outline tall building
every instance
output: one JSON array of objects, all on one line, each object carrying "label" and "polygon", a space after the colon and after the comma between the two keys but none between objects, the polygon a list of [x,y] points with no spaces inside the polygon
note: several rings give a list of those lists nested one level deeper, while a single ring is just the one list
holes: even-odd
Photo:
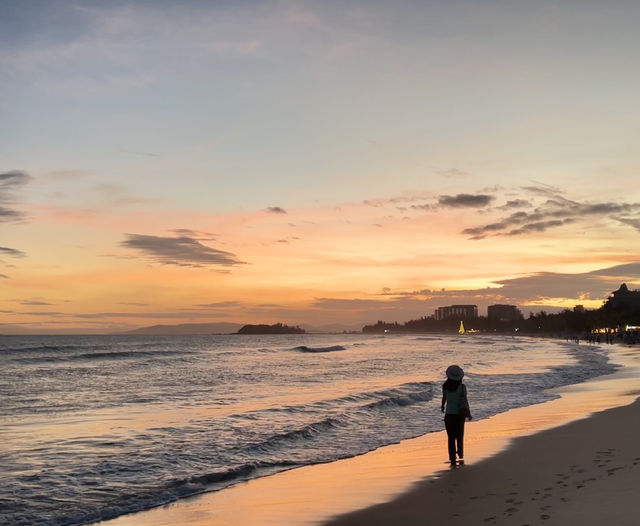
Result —
[{"label": "tall building", "polygon": [[492,320],[503,321],[513,321],[522,320],[523,316],[520,310],[514,305],[495,304],[495,305],[488,306],[488,319]]},{"label": "tall building", "polygon": [[442,320],[450,318],[454,318],[462,320],[465,319],[478,318],[478,310],[476,305],[451,305],[453,306],[438,307],[435,312],[435,320]]}]

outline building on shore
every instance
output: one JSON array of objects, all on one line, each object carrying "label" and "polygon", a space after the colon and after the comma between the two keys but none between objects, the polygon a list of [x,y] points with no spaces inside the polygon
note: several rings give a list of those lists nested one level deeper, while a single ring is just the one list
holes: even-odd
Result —
[{"label": "building on shore", "polygon": [[478,309],[476,305],[451,305],[453,306],[438,307],[435,312],[435,320],[443,320],[451,318],[461,319],[460,320],[478,318]]},{"label": "building on shore", "polygon": [[489,320],[502,321],[502,322],[509,321],[515,321],[522,320],[523,316],[520,310],[514,305],[495,304],[488,306],[487,312],[488,312],[487,316]]}]

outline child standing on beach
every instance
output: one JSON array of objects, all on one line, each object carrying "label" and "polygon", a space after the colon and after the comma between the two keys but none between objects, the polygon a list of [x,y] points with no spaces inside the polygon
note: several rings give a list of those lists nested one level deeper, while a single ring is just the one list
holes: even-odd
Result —
[{"label": "child standing on beach", "polygon": [[456,365],[452,365],[447,368],[446,373],[447,379],[443,385],[443,393],[441,407],[441,411],[446,414],[444,418],[448,441],[448,447],[449,459],[452,464],[456,464],[456,452],[459,459],[462,460],[464,452],[463,448],[464,428],[465,418],[471,419],[472,418],[469,408],[466,386],[461,382],[464,375],[462,368]]}]

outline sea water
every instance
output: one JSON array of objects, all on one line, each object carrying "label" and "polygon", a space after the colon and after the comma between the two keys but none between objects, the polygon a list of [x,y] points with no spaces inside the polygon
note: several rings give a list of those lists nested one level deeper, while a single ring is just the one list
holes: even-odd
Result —
[{"label": "sea water", "polygon": [[440,401],[445,368],[454,362],[463,367],[473,415],[477,419],[553,398],[545,389],[579,382],[615,370],[603,348],[568,342],[507,336],[471,335],[342,335],[88,336],[0,336],[0,525],[67,525],[84,524],[167,503],[183,497],[207,491],[219,491],[238,482],[293,468],[358,455],[385,445],[443,429]]}]

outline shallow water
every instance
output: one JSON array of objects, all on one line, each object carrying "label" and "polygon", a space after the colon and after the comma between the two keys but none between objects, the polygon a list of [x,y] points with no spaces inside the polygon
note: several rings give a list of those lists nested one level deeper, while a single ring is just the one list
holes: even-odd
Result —
[{"label": "shallow water", "polygon": [[82,524],[161,504],[192,494],[219,489],[241,481],[296,467],[355,456],[388,444],[443,429],[439,406],[443,370],[452,362],[463,366],[475,419],[551,399],[548,388],[578,383],[613,370],[604,352],[595,347],[569,345],[562,342],[507,337],[318,335],[256,336],[212,336],[1,337],[0,342],[2,429],[0,438],[3,442],[0,485],[0,521],[4,524]]}]

